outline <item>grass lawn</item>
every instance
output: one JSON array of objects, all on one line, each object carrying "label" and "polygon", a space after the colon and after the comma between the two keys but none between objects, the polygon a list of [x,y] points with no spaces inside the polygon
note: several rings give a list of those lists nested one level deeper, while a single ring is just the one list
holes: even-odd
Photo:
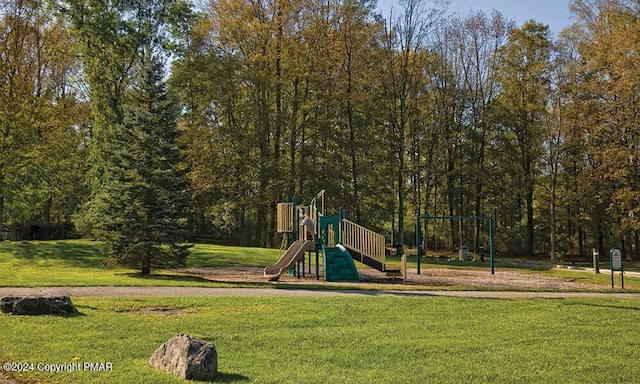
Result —
[{"label": "grass lawn", "polygon": [[[151,276],[141,277],[138,272],[131,269],[104,266],[105,258],[98,243],[86,240],[66,240],[60,241],[0,242],[0,286],[173,286],[225,286],[225,284],[213,283],[197,277],[181,275],[174,272],[153,270]],[[263,267],[275,263],[281,255],[281,250],[255,248],[231,247],[208,245],[195,245],[187,262],[189,267],[215,267],[242,266]]]},{"label": "grass lawn", "polygon": [[114,364],[111,372],[78,372],[66,373],[26,372],[13,377],[25,382],[63,383],[179,383],[184,381],[147,367],[148,358],[160,344],[176,334],[187,333],[215,343],[219,354],[220,382],[286,383],[569,383],[640,382],[640,343],[637,338],[637,320],[640,302],[620,299],[506,300],[433,297],[373,297],[308,298],[229,297],[211,298],[73,298],[82,315],[71,317],[27,317],[0,315],[0,327],[3,331],[0,352],[2,362],[61,364],[92,362],[108,362]]},{"label": "grass lawn", "polygon": [[[141,276],[137,270],[107,266],[103,263],[105,259],[98,242],[83,240],[66,240],[62,241],[0,242],[0,286],[24,286],[28,287],[47,286],[171,286],[240,287],[274,287],[265,283],[226,283],[212,282],[199,277],[165,270],[153,270],[151,276]],[[187,267],[264,267],[275,263],[282,254],[281,250],[271,249],[222,246],[197,244],[191,249],[192,253],[187,260]],[[542,273],[570,280],[602,286],[602,290],[608,290],[610,286],[610,276],[606,274],[595,275],[591,273],[566,270],[553,270],[537,268],[527,269],[521,266],[516,269],[523,273]],[[456,268],[490,270],[487,263],[438,260],[430,257],[422,259],[422,268]],[[628,276],[624,278],[627,291],[640,291],[640,278]],[[393,289],[469,289],[464,287],[426,287],[394,285]],[[385,289],[389,287],[382,285],[360,284],[349,288],[374,289]],[[390,256],[388,260],[389,267],[400,266],[400,257]],[[409,256],[408,268],[415,268],[415,256]],[[496,263],[498,271],[513,267],[506,264]],[[313,280],[303,287],[310,288],[316,286]],[[620,278],[616,275],[616,288],[620,287]],[[278,287],[287,286],[281,283]]]}]

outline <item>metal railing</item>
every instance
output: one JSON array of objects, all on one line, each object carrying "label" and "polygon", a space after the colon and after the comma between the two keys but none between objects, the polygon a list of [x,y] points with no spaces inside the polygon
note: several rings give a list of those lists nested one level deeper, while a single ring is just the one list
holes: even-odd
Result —
[{"label": "metal railing", "polygon": [[324,216],[325,212],[325,190],[323,189],[311,200],[310,205],[310,216],[313,221],[317,223],[320,216]]},{"label": "metal railing", "polygon": [[341,240],[344,246],[354,250],[366,256],[383,264],[385,263],[385,237],[366,228],[345,219],[341,221],[340,225],[341,235]]}]

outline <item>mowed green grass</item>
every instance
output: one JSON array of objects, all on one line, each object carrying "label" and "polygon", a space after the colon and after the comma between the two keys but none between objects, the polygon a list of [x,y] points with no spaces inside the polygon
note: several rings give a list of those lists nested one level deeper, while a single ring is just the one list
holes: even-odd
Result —
[{"label": "mowed green grass", "polygon": [[[140,276],[137,270],[109,266],[105,264],[105,258],[99,243],[86,240],[66,240],[58,241],[0,242],[0,286],[25,286],[29,287],[46,286],[224,286],[224,284],[216,284],[197,277],[184,275],[173,271],[153,270],[151,276]],[[264,267],[276,262],[283,251],[272,249],[216,246],[212,245],[195,245],[187,261],[187,267],[216,267],[241,266]]]},{"label": "mowed green grass", "polygon": [[640,343],[637,338],[638,301],[619,299],[543,299],[507,300],[434,297],[379,296],[326,298],[296,297],[118,298],[73,298],[82,315],[71,317],[32,317],[0,315],[0,361],[57,364],[95,362],[113,363],[111,372],[78,372],[66,373],[26,372],[12,377],[28,382],[59,383],[177,383],[186,382],[148,367],[148,358],[159,345],[176,334],[185,333],[213,342],[219,352],[219,382],[282,383],[587,383],[640,382]]},{"label": "mowed green grass", "polygon": [[[213,282],[200,277],[170,270],[152,270],[151,276],[141,276],[137,270],[108,266],[99,242],[84,240],[65,240],[61,241],[0,242],[0,286],[23,287],[54,286],[177,286],[236,287],[272,287],[273,285],[265,283],[231,283]],[[224,246],[196,244],[187,260],[187,267],[193,268],[204,267],[220,268],[225,267],[256,267],[261,268],[275,263],[284,251],[276,249]],[[566,280],[599,285],[604,292],[610,289],[610,276],[606,274],[595,275],[591,273],[566,270],[529,270],[522,268],[516,268],[521,273],[542,273]],[[454,260],[446,263],[436,261],[432,258],[425,258],[422,262],[422,268],[452,268],[489,270],[488,264],[459,262]],[[393,289],[470,289],[463,286],[457,287],[419,286],[411,285],[393,285]],[[640,291],[640,278],[628,276],[625,279],[625,288],[629,291]],[[374,289],[387,289],[389,286],[360,284],[349,288]],[[400,267],[400,257],[390,257],[387,263],[392,267]],[[409,257],[408,268],[415,268],[415,257]],[[620,277],[616,275],[616,289],[620,289]],[[308,282],[307,288],[315,287],[315,279]],[[506,267],[499,265],[495,270],[502,271]]]}]

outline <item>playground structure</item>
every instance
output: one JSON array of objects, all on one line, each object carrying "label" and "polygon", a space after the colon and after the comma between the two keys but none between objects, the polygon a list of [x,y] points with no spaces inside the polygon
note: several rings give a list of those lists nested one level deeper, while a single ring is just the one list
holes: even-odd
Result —
[{"label": "playground structure", "polygon": [[323,276],[325,281],[359,281],[359,277],[354,260],[382,272],[397,274],[400,270],[387,268],[385,264],[385,240],[384,236],[350,221],[345,218],[345,210],[339,209],[339,216],[328,216],[325,207],[325,190],[321,190],[311,201],[309,205],[296,205],[295,199],[291,202],[279,203],[277,207],[277,232],[286,235],[290,245],[284,254],[275,264],[264,269],[264,276],[273,281],[278,280],[282,273],[286,273],[294,269],[298,276],[305,274],[305,254],[308,254],[308,272],[311,276],[311,255],[315,251],[315,273],[316,279],[320,280],[320,253],[322,253]]}]

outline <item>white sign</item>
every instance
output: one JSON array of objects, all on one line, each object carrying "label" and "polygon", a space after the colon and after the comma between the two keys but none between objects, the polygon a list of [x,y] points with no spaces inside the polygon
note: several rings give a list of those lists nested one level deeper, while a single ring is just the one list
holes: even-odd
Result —
[{"label": "white sign", "polygon": [[612,266],[610,267],[614,270],[618,270],[622,269],[622,254],[620,250],[618,249],[612,249],[611,252],[611,260]]}]

